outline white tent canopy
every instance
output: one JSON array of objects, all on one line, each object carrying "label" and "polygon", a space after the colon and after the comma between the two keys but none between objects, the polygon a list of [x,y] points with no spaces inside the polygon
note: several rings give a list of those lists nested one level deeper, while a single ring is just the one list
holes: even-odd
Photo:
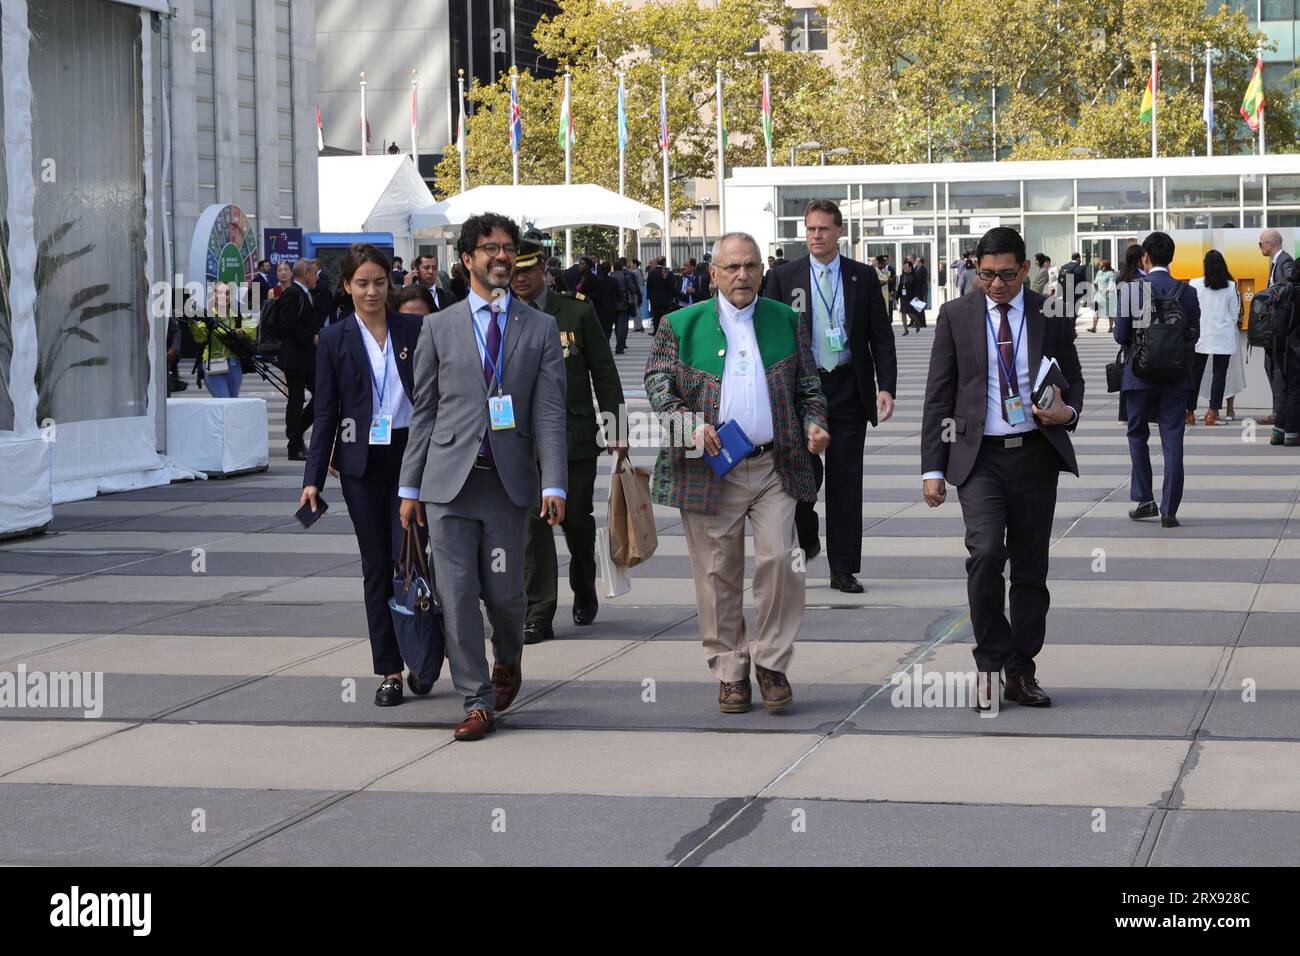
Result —
[{"label": "white tent canopy", "polygon": [[491,185],[479,186],[411,213],[411,229],[418,234],[439,232],[459,226],[472,216],[490,211],[510,216],[523,226],[544,230],[595,225],[636,230],[648,225],[663,225],[662,211],[594,184],[566,185]]},{"label": "white tent canopy", "polygon": [[414,250],[411,235],[411,213],[433,204],[433,197],[408,155],[402,154],[384,154],[375,156],[339,156],[318,158],[320,231],[329,232],[390,232],[394,235],[395,253],[409,259]]}]

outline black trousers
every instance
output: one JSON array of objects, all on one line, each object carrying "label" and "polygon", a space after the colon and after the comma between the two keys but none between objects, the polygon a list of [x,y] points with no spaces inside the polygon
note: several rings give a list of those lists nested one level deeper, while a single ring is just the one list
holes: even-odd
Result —
[{"label": "black trousers", "polygon": [[[598,459],[572,459],[568,459],[568,480],[564,520],[561,524],[570,556],[568,574],[575,605],[593,605],[597,603],[595,542],[596,526],[593,514],[594,485]],[[524,574],[528,600],[526,623],[549,625],[553,624],[558,602],[558,561],[553,529],[530,508],[526,544]]]},{"label": "black trousers", "polygon": [[[1031,433],[1019,448],[1006,449],[984,442],[968,479],[957,489],[966,529],[968,602],[976,644],[973,653],[979,672],[1005,671],[1008,678],[1035,673],[1034,659],[1044,643],[1050,597],[1046,582],[1060,462],[1060,458],[1045,437]],[[1010,621],[1005,614],[1007,595],[1003,571],[1010,560]]]},{"label": "black trousers", "polygon": [[[287,399],[285,413],[285,426],[286,436],[291,446],[302,446],[304,433],[311,425],[314,418],[314,381],[315,375],[314,369],[310,371],[294,370],[283,370],[287,388]],[[313,398],[304,405],[305,390],[312,392]]]},{"label": "black trousers", "polygon": [[652,324],[652,334],[656,334],[661,320],[667,314],[671,307],[669,303],[657,303],[652,302],[650,308]]},{"label": "black trousers", "polygon": [[1266,352],[1265,369],[1271,384],[1274,400],[1275,427],[1287,434],[1300,434],[1300,333],[1292,335],[1281,347]]},{"label": "black trousers", "polygon": [[[861,570],[863,481],[863,453],[868,419],[866,410],[851,363],[830,372],[821,371],[821,381],[828,408],[828,427],[831,437],[826,453],[825,469],[818,456],[811,456],[818,490],[825,484],[827,555],[830,570],[834,573],[856,574]],[[795,522],[800,546],[806,553],[814,549],[818,532],[818,519],[812,503],[802,501],[797,504]]]},{"label": "black trousers", "polygon": [[[1212,369],[1211,394],[1209,407],[1217,412],[1221,410],[1226,383],[1226,374],[1231,356],[1226,354],[1215,354]],[[1201,353],[1195,353],[1194,360],[1193,381],[1195,386],[1189,391],[1187,411],[1194,412],[1198,404],[1200,386],[1208,360],[1212,356]]]},{"label": "black trousers", "polygon": [[398,514],[399,506],[398,489],[402,459],[407,443],[409,428],[392,430],[392,444],[387,446],[371,445],[365,473],[359,479],[341,475],[340,483],[360,550],[369,636],[375,674],[384,675],[402,672],[403,664],[387,602],[393,594],[393,578],[402,540],[402,530]]},{"label": "black trousers", "polygon": [[620,352],[625,350],[628,331],[628,324],[631,317],[627,311],[620,310],[616,313],[613,331],[615,336],[616,348]]}]

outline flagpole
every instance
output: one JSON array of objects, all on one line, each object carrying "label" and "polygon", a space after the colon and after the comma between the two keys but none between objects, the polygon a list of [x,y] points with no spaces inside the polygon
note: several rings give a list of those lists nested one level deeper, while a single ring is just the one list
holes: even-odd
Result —
[{"label": "flagpole", "polygon": [[[1267,101],[1263,100],[1262,69],[1261,71],[1261,85],[1260,89],[1261,103],[1259,110],[1259,154],[1262,158],[1266,153],[1265,146],[1265,111],[1267,107]],[[1257,64],[1262,64],[1263,45],[1261,44],[1257,46]]]},{"label": "flagpole", "polygon": [[467,187],[466,164],[466,153],[465,134],[466,128],[464,110],[464,69],[459,69],[458,74],[459,116],[458,143],[459,153],[460,191],[465,192]]},{"label": "flagpole", "polygon": [[[715,70],[716,97],[717,101],[716,118],[716,127],[717,149],[716,172],[718,187],[719,217],[719,236],[726,234],[726,205],[724,184],[725,172],[725,148],[723,138],[724,123],[722,83],[722,71],[719,64]],[[702,218],[701,226],[703,231],[706,235],[705,223]]]},{"label": "flagpole", "polygon": [[411,69],[411,124],[412,146],[412,157],[418,173],[419,167],[418,126],[418,96],[417,81],[418,73],[417,69]]},{"label": "flagpole", "polygon": [[1205,50],[1205,103],[1203,109],[1205,113],[1207,157],[1213,157],[1213,108],[1214,104],[1211,67],[1211,42],[1207,40],[1204,44]]},{"label": "flagpole", "polygon": [[763,80],[763,98],[767,113],[766,119],[769,125],[768,135],[765,137],[766,141],[766,164],[769,169],[773,164],[772,138],[770,129],[771,119],[771,110],[770,77],[769,72],[765,70]]},{"label": "flagpole", "polygon": [[[625,154],[626,144],[624,136],[625,94],[623,73],[619,71],[617,75],[618,83],[618,99],[617,103],[618,113],[616,120],[618,126],[617,133],[619,145],[619,196],[625,196]],[[620,226],[618,237],[618,247],[621,254],[626,254],[624,229]]]},{"label": "flagpole", "polygon": [[661,141],[663,176],[663,211],[664,221],[662,233],[663,239],[663,253],[667,265],[670,269],[672,265],[670,225],[669,160],[668,138],[666,124],[666,72],[661,74]]},{"label": "flagpole", "polygon": [[[570,75],[567,71],[564,75],[564,107],[567,111],[565,134],[565,182],[566,186],[571,184],[572,176],[571,157],[572,139],[572,104],[570,92]],[[567,228],[565,237],[566,249],[566,262],[571,264],[573,257],[573,234],[571,228]]]},{"label": "flagpole", "polygon": [[364,156],[368,155],[366,105],[366,73],[361,71],[360,76],[361,108],[360,126],[361,140],[361,155]]},{"label": "flagpole", "polygon": [[1151,60],[1151,88],[1152,94],[1151,135],[1151,155],[1153,159],[1157,157],[1157,105],[1159,84],[1157,70],[1157,44],[1153,41],[1150,48]]}]

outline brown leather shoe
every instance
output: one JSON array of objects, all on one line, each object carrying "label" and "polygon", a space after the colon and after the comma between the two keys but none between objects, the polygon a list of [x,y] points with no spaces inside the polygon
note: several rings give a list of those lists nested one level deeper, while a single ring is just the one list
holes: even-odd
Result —
[{"label": "brown leather shoe", "polygon": [[1041,687],[1033,676],[1018,675],[1013,677],[1008,677],[1006,682],[1005,697],[1024,706],[1037,707],[1047,707],[1051,705],[1051,698]]},{"label": "brown leather shoe", "polygon": [[792,690],[784,674],[755,665],[755,675],[758,683],[765,708],[771,710],[781,709],[789,705],[793,699]]},{"label": "brown leather shoe", "polygon": [[1195,426],[1197,422],[1197,418],[1194,410],[1186,413],[1185,424],[1188,426]]},{"label": "brown leather shoe", "polygon": [[752,692],[750,681],[746,678],[739,682],[720,682],[719,703],[721,712],[731,714],[748,712],[751,708]]},{"label": "brown leather shoe", "polygon": [[483,709],[474,709],[467,714],[465,720],[456,727],[453,734],[455,740],[469,741],[482,739],[488,734],[495,730],[495,718]]},{"label": "brown leather shoe", "polygon": [[512,666],[499,664],[494,664],[491,674],[491,681],[495,696],[494,700],[496,711],[499,713],[505,710],[512,704],[520,689],[522,681],[521,664],[517,663]]},{"label": "brown leather shoe", "polygon": [[1214,409],[1209,409],[1206,414],[1204,420],[1204,424],[1207,426],[1213,426],[1218,424],[1220,420],[1219,412]]}]

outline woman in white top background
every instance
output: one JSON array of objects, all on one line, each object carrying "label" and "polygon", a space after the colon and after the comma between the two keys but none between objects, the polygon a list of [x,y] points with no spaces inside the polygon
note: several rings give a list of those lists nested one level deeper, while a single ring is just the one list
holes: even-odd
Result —
[{"label": "woman in white top background", "polygon": [[1200,337],[1195,347],[1193,379],[1199,387],[1189,391],[1186,425],[1195,425],[1198,396],[1208,362],[1213,357],[1209,407],[1203,424],[1213,425],[1218,423],[1226,386],[1227,373],[1232,356],[1239,351],[1238,322],[1240,311],[1240,302],[1235,281],[1229,272],[1223,255],[1213,248],[1204,255],[1202,277],[1191,280],[1190,284],[1196,291],[1201,312]]}]

